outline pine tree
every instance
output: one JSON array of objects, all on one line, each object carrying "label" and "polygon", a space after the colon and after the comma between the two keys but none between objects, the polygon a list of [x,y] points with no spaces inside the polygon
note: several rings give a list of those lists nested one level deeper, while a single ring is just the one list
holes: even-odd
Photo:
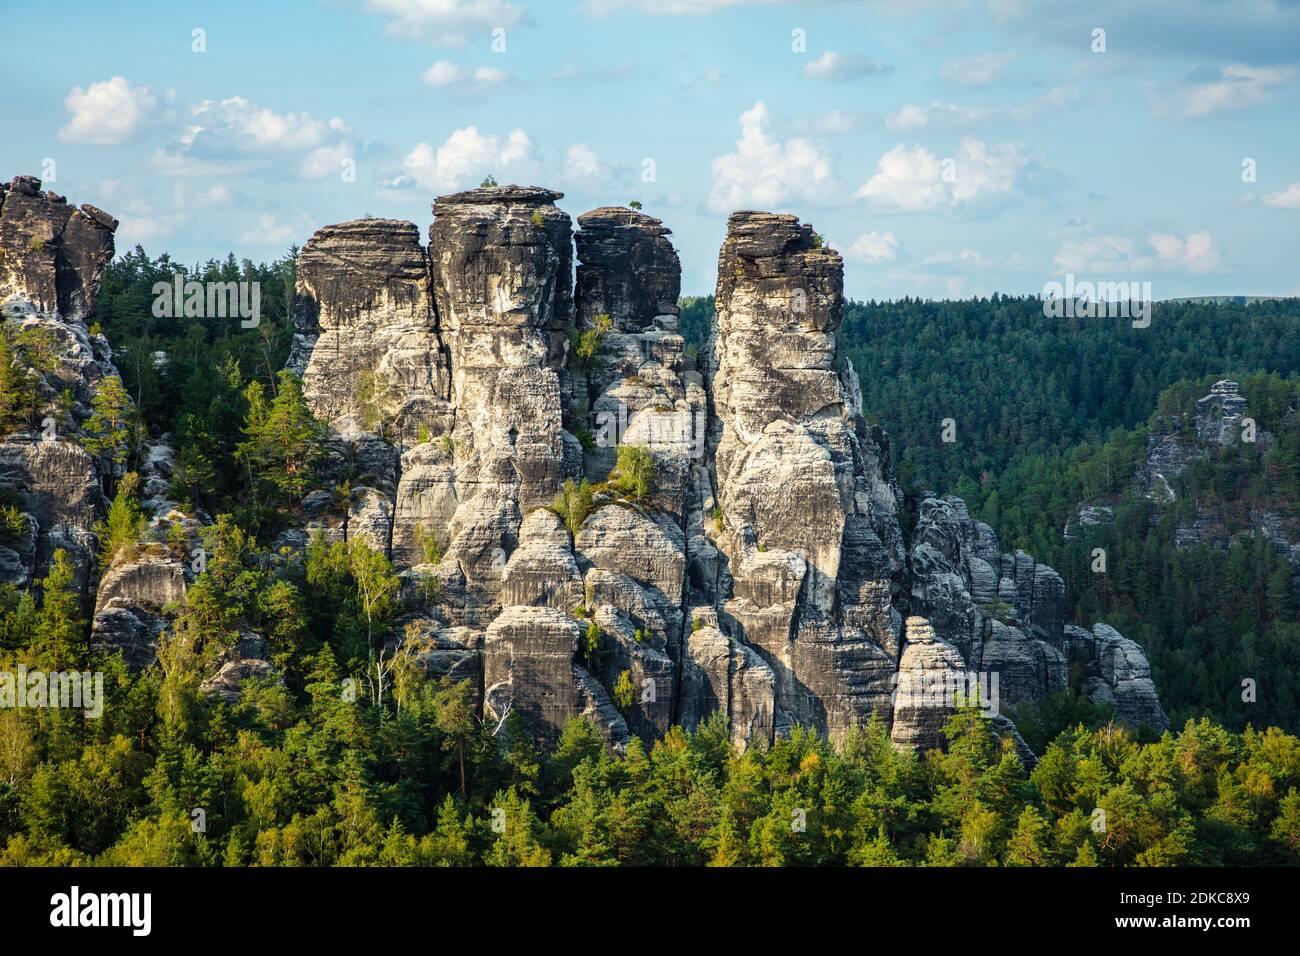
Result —
[{"label": "pine tree", "polygon": [[421,855],[430,863],[437,866],[462,867],[474,865],[474,857],[470,844],[470,819],[467,815],[462,821],[455,800],[448,794],[444,799],[439,809],[435,830],[421,841]]},{"label": "pine tree", "polygon": [[542,844],[539,838],[544,828],[530,804],[512,788],[502,794],[498,794],[491,807],[489,817],[497,837],[484,856],[484,864],[499,867],[544,867],[552,865],[551,854]]},{"label": "pine tree", "polygon": [[13,429],[30,425],[39,403],[36,376],[26,368],[19,353],[14,347],[7,329],[0,330],[0,435]]},{"label": "pine tree", "polygon": [[1051,828],[1048,822],[1037,809],[1027,805],[1022,812],[1008,845],[1006,864],[1010,866],[1051,866],[1051,855],[1050,842]]},{"label": "pine tree", "polygon": [[81,600],[76,585],[76,571],[66,550],[56,549],[50,569],[42,584],[43,598],[35,629],[37,645],[43,665],[47,670],[72,670],[82,665],[87,651],[87,627],[81,609]]},{"label": "pine tree", "polygon": [[92,413],[83,426],[83,447],[93,455],[102,456],[115,466],[122,466],[126,461],[135,432],[135,416],[134,407],[118,376],[107,376],[99,382],[92,403]]},{"label": "pine tree", "polygon": [[745,865],[745,846],[737,827],[735,816],[730,806],[724,803],[719,821],[711,837],[714,848],[713,853],[707,865],[711,867],[733,867]]},{"label": "pine tree", "polygon": [[300,381],[293,373],[286,370],[279,374],[277,394],[270,403],[266,403],[264,386],[257,382],[250,383],[244,394],[248,409],[244,427],[245,441],[239,444],[236,454],[246,463],[251,482],[266,481],[297,504],[314,482],[314,471],[324,457],[324,429],[307,406]]},{"label": "pine tree", "polygon": [[137,473],[129,471],[121,480],[109,509],[106,520],[97,524],[95,532],[100,541],[99,562],[101,571],[106,571],[119,554],[132,557],[148,525],[136,499],[139,480]]},{"label": "pine tree", "polygon": [[435,725],[443,737],[442,748],[456,753],[459,772],[459,785],[462,798],[467,796],[466,765],[465,755],[467,747],[477,733],[472,698],[472,691],[468,681],[453,683],[444,678],[444,684],[434,696]]}]

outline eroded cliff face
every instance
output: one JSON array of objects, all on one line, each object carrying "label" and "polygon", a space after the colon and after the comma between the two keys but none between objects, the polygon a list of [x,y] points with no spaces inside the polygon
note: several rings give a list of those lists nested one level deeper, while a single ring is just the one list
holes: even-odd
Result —
[{"label": "eroded cliff face", "polygon": [[[1276,437],[1247,420],[1248,403],[1237,382],[1226,379],[1213,383],[1209,392],[1197,401],[1194,413],[1185,421],[1180,415],[1159,419],[1149,439],[1146,458],[1137,468],[1138,489],[1162,511],[1177,502],[1176,481],[1197,460],[1221,461],[1244,442],[1253,442],[1263,451],[1275,444]],[[1220,510],[1196,504],[1194,517],[1181,519],[1175,530],[1175,543],[1179,548],[1204,545],[1226,549],[1235,541],[1258,537],[1265,539],[1291,566],[1294,591],[1300,596],[1300,518],[1287,501],[1271,501],[1243,508],[1246,527],[1232,527]],[[1111,520],[1113,516],[1107,507],[1079,507],[1079,524]],[[1077,533],[1074,522],[1065,530],[1067,536]]]},{"label": "eroded cliff face", "polygon": [[13,494],[26,517],[28,532],[0,549],[0,572],[6,582],[24,587],[47,573],[55,550],[66,550],[71,558],[81,587],[89,587],[93,569],[94,523],[102,513],[101,475],[112,464],[92,457],[77,441],[99,381],[116,373],[107,340],[87,330],[103,268],[113,255],[113,233],[118,221],[92,206],[71,207],[62,196],[41,189],[41,181],[24,175],[0,187],[0,310],[11,340],[21,335],[34,336],[32,347],[46,354],[37,371],[38,411],[28,426],[12,432],[0,443],[0,483]]},{"label": "eroded cliff face", "polygon": [[[1090,632],[1064,624],[1062,579],[1023,553],[1003,555],[990,527],[971,520],[961,500],[926,497],[908,550],[898,519],[902,503],[886,434],[863,419],[858,377],[837,354],[836,334],[844,314],[842,258],[795,216],[746,211],[732,215],[719,260],[717,328],[702,356],[688,356],[676,322],[681,266],[662,221],[630,209],[605,206],[578,217],[576,233],[551,190],[508,185],[438,198],[426,254],[409,223],[366,220],[324,228],[304,246],[299,265],[299,345],[290,366],[303,369],[308,401],[380,479],[362,483],[364,505],[342,531],[365,532],[397,562],[417,609],[402,623],[432,669],[473,679],[485,720],[497,726],[516,713],[538,743],[553,743],[567,718],[586,713],[614,746],[724,713],[737,746],[765,743],[800,723],[837,739],[878,713],[902,747],[938,747],[952,702],[907,692],[945,675],[996,671],[1001,701],[1028,702],[1065,686],[1070,660],[1085,668],[1087,692],[1136,722],[1166,723],[1139,649],[1102,625]],[[654,465],[650,494],[631,496],[619,478],[618,448],[644,448]],[[578,510],[552,507],[566,480],[593,482],[590,502]],[[1033,760],[1004,716],[996,724]]]},{"label": "eroded cliff face", "polygon": [[[900,746],[939,747],[951,699],[917,691],[956,674],[996,675],[1000,702],[1029,702],[1065,686],[1071,662],[1084,670],[1083,691],[1132,722],[1167,724],[1140,648],[1103,624],[1088,630],[1064,623],[1061,577],[1023,553],[1002,554],[991,528],[971,519],[959,498],[924,497],[910,542],[905,545],[888,438],[864,420],[856,372],[838,357],[836,336],[844,311],[842,259],[794,216],[745,211],[731,216],[719,260],[716,327],[703,355],[689,356],[676,324],[681,265],[662,221],[630,209],[602,206],[571,221],[550,190],[509,185],[439,197],[425,248],[413,223],[368,218],[319,229],[299,253],[292,369],[302,375],[306,400],[330,429],[329,460],[320,484],[303,502],[305,523],[276,544],[300,548],[311,534],[364,538],[401,568],[409,612],[392,640],[414,642],[429,670],[472,681],[484,719],[499,727],[514,713],[539,744],[552,744],[569,717],[588,715],[614,746],[724,713],[742,749],[804,724],[837,739],[878,713]],[[161,541],[174,522],[194,538],[208,517],[181,514],[167,498],[172,453],[165,436],[151,443],[141,477],[151,540],[105,569],[93,568],[94,522],[102,514],[105,468],[78,441],[97,383],[114,372],[107,343],[86,331],[101,270],[112,254],[112,219],[90,206],[77,210],[21,177],[0,193],[0,296],[8,322],[47,330],[58,357],[41,381],[52,412],[65,389],[74,397],[53,434],[17,432],[0,445],[0,477],[22,500],[29,532],[0,550],[0,572],[19,586],[44,573],[55,547],[69,550],[87,587],[98,574],[93,641],[146,668],[192,574]],[[248,633],[210,679],[208,691],[233,699],[244,677],[267,672],[265,640]],[[1199,441],[1231,442],[1243,410],[1223,382],[1198,420]],[[625,445],[645,450],[653,476],[649,489],[630,491],[618,455]],[[557,508],[557,494],[587,479],[590,500]],[[989,714],[1032,761],[1008,720]]]},{"label": "eroded cliff face", "polygon": [[[961,498],[928,496],[921,500],[909,558],[910,610],[928,623],[934,639],[954,651],[970,671],[996,678],[999,704],[1023,704],[1068,687],[1071,664],[1082,672],[1081,692],[1096,702],[1111,706],[1118,718],[1162,730],[1169,726],[1140,647],[1105,624],[1095,624],[1091,631],[1064,621],[1065,585],[1059,574],[1022,551],[1003,554],[993,528],[971,518]],[[912,743],[925,748],[940,745],[939,726],[919,727]]]},{"label": "eroded cliff face", "polygon": [[788,215],[746,212],[733,214],[719,260],[716,333],[707,378],[716,417],[710,448],[716,493],[715,544],[722,557],[715,591],[723,632],[757,651],[776,676],[775,729],[797,724],[814,726],[838,738],[876,711],[887,716],[902,643],[902,618],[891,597],[891,574],[901,566],[897,489],[882,463],[888,455],[882,436],[871,434],[853,404],[852,391],[836,371],[836,334],[844,313],[841,255],[822,246],[811,227]]},{"label": "eroded cliff face", "polygon": [[62,196],[41,189],[41,180],[28,176],[17,176],[7,185],[0,183],[0,301],[12,308],[82,324],[92,312],[102,269],[113,256],[113,236],[119,221],[93,206],[84,203],[80,208],[70,206]]},{"label": "eroded cliff face", "polygon": [[[11,431],[0,444],[0,486],[17,499],[26,521],[27,533],[0,547],[0,574],[7,583],[26,588],[47,574],[56,550],[67,552],[92,620],[91,644],[112,651],[121,651],[128,665],[139,670],[155,662],[158,639],[169,622],[162,608],[185,597],[189,570],[164,542],[173,523],[180,522],[193,535],[201,521],[175,511],[175,503],[167,500],[172,454],[165,437],[148,443],[140,476],[143,508],[149,523],[147,540],[138,549],[121,553],[109,567],[97,567],[95,524],[104,516],[106,480],[120,477],[124,466],[84,448],[85,426],[92,413],[91,403],[106,378],[118,375],[107,339],[91,330],[102,271],[113,256],[116,219],[90,205],[74,208],[31,177],[17,177],[9,185],[0,184],[0,311],[12,342],[27,341],[22,360],[35,375],[39,406],[29,426]],[[33,366],[31,349],[46,353]]]}]

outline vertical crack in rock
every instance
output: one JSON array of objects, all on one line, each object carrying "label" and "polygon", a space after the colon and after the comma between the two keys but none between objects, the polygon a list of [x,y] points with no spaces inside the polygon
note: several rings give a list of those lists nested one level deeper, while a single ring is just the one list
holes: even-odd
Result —
[{"label": "vertical crack in rock", "polygon": [[625,671],[636,693],[625,715],[632,733],[658,737],[679,719],[686,619],[690,517],[702,477],[706,400],[701,377],[685,354],[685,342],[677,330],[681,264],[661,220],[624,207],[601,207],[579,216],[576,305],[578,333],[597,334],[599,345],[590,361],[572,362],[573,420],[588,439],[583,465],[592,479],[605,479],[616,464],[619,444],[646,448],[654,463],[653,493],[639,507],[608,499],[587,520],[575,541],[589,607],[604,636],[605,649],[595,676],[610,689]]},{"label": "vertical crack in rock", "polygon": [[414,223],[381,219],[363,219],[320,228],[303,247],[297,259],[296,320],[300,331],[288,367],[302,369],[305,398],[315,414],[330,424],[328,488],[312,493],[303,504],[309,516],[308,529],[344,539],[359,534],[387,554],[408,557],[409,542],[398,513],[404,454],[428,437],[451,433],[450,375],[440,341],[430,289],[428,260]]},{"label": "vertical crack in rock", "polygon": [[452,470],[449,483],[456,499],[448,532],[448,553],[465,576],[466,612],[475,624],[487,624],[499,609],[498,596],[507,559],[519,545],[519,532],[524,512],[550,503],[564,479],[576,473],[578,441],[563,428],[562,377],[572,305],[572,246],[570,218],[553,204],[562,195],[543,189],[516,186],[479,189],[437,198],[430,233],[430,252],[435,303],[451,356],[451,400],[457,414],[448,445]]}]

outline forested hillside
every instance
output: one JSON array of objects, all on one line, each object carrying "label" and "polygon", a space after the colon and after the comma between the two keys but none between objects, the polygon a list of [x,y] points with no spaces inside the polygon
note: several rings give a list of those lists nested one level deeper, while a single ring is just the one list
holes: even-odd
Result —
[{"label": "forested hillside", "polygon": [[[293,252],[270,264],[237,263],[232,253],[224,262],[212,261],[188,268],[171,261],[166,254],[150,259],[139,246],[112,261],[104,271],[96,316],[113,348],[115,364],[148,434],[155,438],[168,433],[178,454],[174,491],[180,498],[211,513],[234,512],[253,530],[272,531],[275,509],[253,493],[248,468],[229,468],[242,441],[250,383],[259,382],[262,395],[275,396],[293,333],[289,315],[294,284]],[[214,316],[200,316],[182,320],[154,316],[155,282],[172,283],[176,272],[203,282],[257,281],[261,287],[261,317],[256,327],[244,328],[240,322]]]},{"label": "forested hillside", "polygon": [[[834,745],[805,729],[742,750],[721,715],[614,753],[588,718],[570,720],[553,751],[535,746],[516,712],[496,727],[476,710],[473,684],[428,667],[429,644],[399,637],[440,580],[404,573],[362,535],[304,538],[300,552],[271,544],[300,523],[328,453],[326,425],[310,411],[299,378],[282,371],[289,352],[293,256],[267,266],[211,262],[194,273],[219,282],[253,277],[262,284],[262,323],[154,318],[152,287],[177,267],[137,249],[106,267],[96,315],[130,398],[97,408],[120,459],[104,521],[96,528],[102,568],[189,561],[197,534],[204,560],[181,599],[161,609],[169,630],[155,665],[137,669],[93,638],[72,565],[61,551],[34,588],[0,588],[0,669],[97,670],[106,674],[104,718],[90,721],[73,709],[0,712],[0,864],[514,865],[563,864],[1170,865],[1300,861],[1300,740],[1268,725],[1295,726],[1295,605],[1276,551],[1248,543],[1180,550],[1171,544],[1181,504],[1156,517],[1134,484],[1150,429],[1187,411],[1211,379],[1226,371],[1280,368],[1296,334],[1271,304],[1222,307],[1250,348],[1231,363],[1208,354],[1237,340],[1199,313],[1175,353],[1170,389],[1159,356],[1134,340],[1096,377],[1022,331],[1030,300],[852,307],[844,335],[862,375],[868,410],[890,430],[910,485],[958,492],[1012,544],[1032,548],[1066,576],[1072,611],[1121,624],[1148,648],[1177,729],[1159,740],[1109,723],[1106,711],[1062,693],[1014,714],[1041,758],[1031,773],[1008,740],[973,711],[960,711],[943,732],[948,751],[902,752],[875,718]],[[1273,441],[1188,468],[1178,499],[1227,510],[1295,501],[1297,432],[1295,377],[1241,375],[1251,409]],[[36,333],[5,336],[9,429],[26,428],[39,406],[29,369],[47,351]],[[150,524],[139,478],[166,433],[175,460],[164,492],[210,523]],[[904,400],[959,422],[959,453],[927,439]],[[1258,672],[1262,700],[1255,711],[1212,701],[1247,666]],[[1112,506],[1116,520],[1068,540],[1060,532],[1082,503]],[[939,328],[955,313],[955,337],[986,357],[1011,349],[988,373],[960,363]],[[695,345],[712,319],[712,299],[685,300],[680,325]],[[1107,355],[1102,333],[1082,328],[1062,337],[1086,354]],[[1110,574],[1095,576],[1086,564],[1098,542],[1110,551]],[[1064,427],[1056,434],[1025,408],[1057,410]],[[346,481],[327,507],[346,515],[352,493]],[[611,647],[596,623],[586,661]],[[1015,347],[980,340],[980,328],[1007,333]],[[1131,373],[1143,382],[1136,393],[1110,392]],[[421,542],[435,560],[439,542]]]},{"label": "forested hillside", "polygon": [[[1294,728],[1300,720],[1300,616],[1297,612],[1297,571],[1275,538],[1263,533],[1262,516],[1275,516],[1294,542],[1300,499],[1300,380],[1261,373],[1242,379],[1252,415],[1271,440],[1267,443],[1242,443],[1192,459],[1172,482],[1173,502],[1159,502],[1143,492],[1141,474],[1147,467],[1150,436],[1167,434],[1180,413],[1205,392],[1210,382],[1181,383],[1163,392],[1149,424],[1116,432],[1106,443],[1083,443],[1062,453],[1016,457],[1004,471],[980,484],[965,478],[957,487],[983,519],[1055,566],[1066,580],[1070,606],[1081,616],[1109,621],[1139,642],[1146,651],[1165,704],[1175,725],[1194,715],[1210,715],[1232,727],[1275,725]],[[1079,522],[1081,504],[1109,508],[1113,516],[1093,523]],[[1258,686],[1252,700],[1243,700],[1246,678]],[[1104,549],[1105,571],[1096,570],[1097,548]]]},{"label": "forested hillside", "polygon": [[[850,303],[841,333],[842,347],[862,378],[865,412],[888,429],[899,451],[900,468],[907,478],[937,489],[952,490],[963,477],[980,481],[1023,456],[1062,451],[1082,441],[1103,441],[1114,428],[1133,428],[1147,421],[1164,389],[1180,381],[1207,377],[1240,378],[1257,371],[1294,372],[1300,364],[1300,300],[1270,300],[1250,304],[1156,303],[1149,328],[1134,328],[1127,318],[1045,318],[1040,298],[995,296],[989,299]],[[950,417],[956,424],[956,442],[943,443],[941,421]]]},{"label": "forested hillside", "polygon": [[[1038,298],[994,296],[990,299],[851,303],[839,336],[861,379],[865,413],[889,431],[905,488],[957,495],[1011,547],[1022,548],[1061,571],[1072,617],[1109,622],[1142,644],[1175,727],[1191,716],[1209,715],[1234,727],[1300,724],[1300,628],[1292,568],[1276,546],[1251,530],[1251,512],[1300,519],[1300,299],[1157,302],[1150,328],[1133,328],[1127,319],[1045,319]],[[1175,427],[1190,429],[1196,402],[1220,378],[1239,378],[1252,416],[1273,442],[1235,446],[1226,454],[1196,458],[1175,483],[1176,501],[1165,509],[1142,494],[1138,473],[1148,456],[1148,440]],[[684,301],[682,328],[701,347],[713,307],[711,296]],[[1113,507],[1113,520],[1089,526],[1068,539],[1063,532],[1083,504]],[[1225,526],[1229,540],[1199,541],[1185,530],[1200,515]],[[956,421],[955,443],[942,441],[942,420]],[[1241,700],[1245,677],[1259,685],[1255,701]],[[1092,570],[1097,547],[1106,549],[1106,573]]]}]

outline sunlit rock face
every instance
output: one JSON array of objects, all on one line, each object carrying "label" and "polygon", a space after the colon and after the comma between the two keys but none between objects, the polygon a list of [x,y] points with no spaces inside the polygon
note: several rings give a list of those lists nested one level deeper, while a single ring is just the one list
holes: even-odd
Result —
[{"label": "sunlit rock face", "polygon": [[317,333],[304,374],[304,392],[315,413],[342,431],[374,430],[384,423],[409,441],[415,438],[420,426],[435,427],[448,424],[448,371],[438,335],[429,284],[428,260],[414,223],[380,219],[362,219],[321,228],[301,248],[297,261],[297,302],[301,323]]},{"label": "sunlit rock face", "polygon": [[901,538],[896,524],[897,491],[883,464],[888,457],[856,411],[851,386],[836,373],[836,332],[843,318],[843,266],[840,254],[823,246],[811,227],[786,214],[733,213],[719,259],[716,333],[709,359],[708,380],[714,411],[711,448],[717,497],[714,541],[725,563],[717,598],[723,630],[755,649],[777,676],[775,728],[792,722],[809,725],[838,738],[874,711],[889,716],[891,683],[901,650],[901,616],[891,602],[891,573],[900,560],[890,553]]},{"label": "sunlit rock face", "polygon": [[[1156,721],[1139,661],[1117,640],[1080,639],[1063,620],[1064,586],[1058,574],[1024,554],[1002,555],[991,529],[971,519],[959,499],[925,497],[910,541],[905,544],[888,437],[863,419],[858,375],[838,356],[836,337],[844,312],[842,258],[795,216],[746,211],[732,215],[720,254],[716,326],[704,352],[690,355],[677,329],[681,266],[663,222],[633,209],[603,206],[571,220],[556,205],[559,192],[504,185],[438,197],[425,249],[409,223],[367,219],[324,228],[304,247],[299,266],[298,339],[289,367],[302,370],[308,402],[331,424],[331,476],[306,504],[309,528],[337,537],[364,536],[395,560],[411,607],[403,625],[432,671],[471,678],[485,723],[505,729],[512,714],[537,743],[552,745],[569,718],[586,715],[615,748],[724,714],[737,747],[762,746],[802,724],[838,740],[877,713],[903,748],[939,747],[953,705],[900,694],[900,686],[926,673],[997,673],[1002,701],[1032,701],[1064,685],[1067,661],[1087,656],[1093,697],[1111,696],[1128,713]],[[619,448],[644,448],[654,477],[647,495],[633,497],[619,481]],[[574,512],[556,502],[566,480],[593,484],[585,510]],[[1031,759],[1011,724],[986,700],[989,719]],[[345,514],[332,504],[345,474],[353,477]]]},{"label": "sunlit rock face", "polygon": [[62,196],[41,189],[41,180],[21,175],[0,186],[0,313],[11,335],[39,336],[49,356],[48,366],[37,373],[37,390],[43,406],[30,424],[7,435],[0,444],[0,483],[14,495],[26,522],[27,533],[0,551],[0,568],[6,581],[24,587],[47,573],[56,550],[66,550],[72,562],[78,587],[89,593],[94,577],[94,524],[103,513],[102,481],[114,464],[87,453],[78,441],[100,382],[117,374],[106,339],[89,331],[103,269],[112,257],[117,220],[93,206],[71,207]]},{"label": "sunlit rock face", "polygon": [[62,196],[41,189],[41,180],[28,176],[18,176],[7,185],[0,182],[0,304],[12,297],[24,298],[37,312],[69,322],[83,323],[92,312],[102,270],[114,253],[113,235],[119,221],[93,206],[71,207]]}]

